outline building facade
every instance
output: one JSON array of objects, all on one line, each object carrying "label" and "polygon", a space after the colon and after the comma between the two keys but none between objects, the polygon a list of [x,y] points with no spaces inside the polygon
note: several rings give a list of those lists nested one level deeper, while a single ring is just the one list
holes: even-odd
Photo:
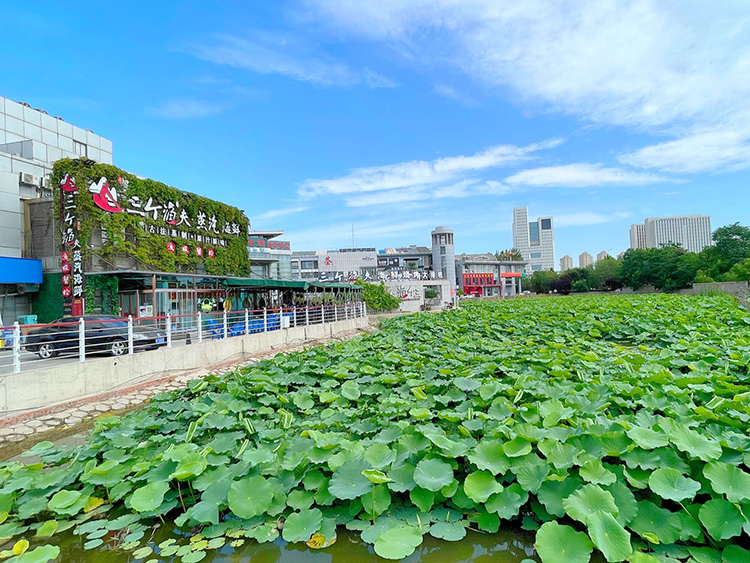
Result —
[{"label": "building facade", "polygon": [[112,142],[90,131],[72,125],[31,106],[0,97],[0,272],[0,325],[9,324],[32,314],[32,305],[43,279],[42,261],[35,259],[42,249],[35,248],[30,224],[38,208],[34,204],[51,200],[53,192],[50,179],[54,162],[62,158],[85,158],[92,161],[107,164],[112,164]]},{"label": "building facade", "polygon": [[290,274],[292,279],[342,282],[363,279],[370,282],[377,278],[377,254],[375,248],[349,248],[351,249],[304,251],[296,251],[291,253],[290,260]]},{"label": "building facade", "polygon": [[651,218],[646,218],[643,225],[645,234],[645,248],[657,248],[667,244],[677,244],[687,251],[697,253],[712,245],[712,234],[710,216],[694,215]]},{"label": "building facade", "polygon": [[646,243],[645,224],[632,224],[630,230],[630,249],[642,249],[647,248]]},{"label": "building facade", "polygon": [[579,255],[579,266],[580,268],[584,268],[589,266],[593,264],[593,257],[588,252],[584,252]]},{"label": "building facade", "polygon": [[563,272],[573,269],[573,260],[571,256],[567,255],[564,255],[560,260],[560,271]]},{"label": "building facade", "polygon": [[260,279],[292,280],[291,263],[292,254],[290,242],[273,240],[284,234],[281,230],[266,231],[250,230],[248,234],[248,253],[250,261],[250,276]]},{"label": "building facade", "polygon": [[513,246],[520,251],[524,259],[527,263],[526,272],[554,270],[555,266],[554,245],[554,226],[552,217],[541,217],[534,221],[528,221],[528,207],[521,207],[513,209]]},{"label": "building facade", "polygon": [[451,289],[450,297],[452,301],[456,295],[457,281],[456,275],[455,257],[454,234],[452,230],[444,226],[440,226],[431,232],[432,248],[432,269],[443,279],[447,280]]},{"label": "building facade", "polygon": [[521,293],[521,280],[524,275],[525,261],[500,261],[491,253],[485,254],[462,254],[456,257],[456,276],[461,290],[467,295],[473,295],[477,297],[513,297]]},{"label": "building facade", "polygon": [[596,255],[596,258],[597,262],[605,259],[611,257],[609,253],[607,251],[603,250]]}]

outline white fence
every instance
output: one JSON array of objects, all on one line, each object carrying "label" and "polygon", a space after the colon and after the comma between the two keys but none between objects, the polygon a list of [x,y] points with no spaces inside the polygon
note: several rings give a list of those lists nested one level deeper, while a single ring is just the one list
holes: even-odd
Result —
[{"label": "white fence", "polygon": [[100,354],[119,356],[162,347],[170,348],[193,343],[263,333],[271,331],[343,321],[367,316],[366,304],[362,302],[277,309],[249,310],[141,318],[94,315],[77,318],[70,317],[46,324],[21,325],[17,322],[12,326],[0,328],[0,374],[17,373],[50,366],[52,362],[85,362],[88,356]]}]

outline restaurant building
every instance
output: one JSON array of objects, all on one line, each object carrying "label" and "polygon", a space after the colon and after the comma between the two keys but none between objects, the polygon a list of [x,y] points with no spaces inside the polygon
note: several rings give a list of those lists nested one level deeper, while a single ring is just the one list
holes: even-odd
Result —
[{"label": "restaurant building", "polygon": [[456,256],[456,277],[459,282],[460,289],[467,295],[473,295],[477,297],[514,297],[521,293],[521,279],[525,276],[524,269],[528,263],[527,261],[509,261],[499,260],[491,253],[484,254],[463,254]]},{"label": "restaurant building", "polygon": [[290,256],[290,249],[272,241],[280,232],[248,232],[249,220],[240,209],[148,179],[140,178],[110,165],[100,165],[88,159],[63,159],[55,163],[51,176],[54,197],[41,204],[33,216],[32,231],[36,247],[43,249],[43,261],[58,275],[59,283],[44,284],[39,293],[39,321],[47,321],[61,316],[98,313],[141,317],[178,316],[231,310],[289,306],[307,301],[309,292],[324,291],[309,284],[270,278],[270,272],[279,273],[280,257],[268,258],[272,250]]}]

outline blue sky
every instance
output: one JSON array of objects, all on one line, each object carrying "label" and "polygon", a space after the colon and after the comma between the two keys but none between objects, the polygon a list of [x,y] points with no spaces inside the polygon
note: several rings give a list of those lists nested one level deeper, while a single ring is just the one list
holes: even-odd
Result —
[{"label": "blue sky", "polygon": [[4,6],[0,34],[4,54],[0,95],[24,102],[113,140],[116,166],[243,208],[256,229],[283,229],[294,250],[345,248],[353,245],[382,247],[429,243],[429,230],[440,224],[454,229],[457,252],[482,252],[511,247],[512,207],[528,205],[530,216],[551,215],[555,218],[556,257],[627,249],[629,226],[648,217],[695,213],[711,215],[713,228],[737,221],[750,224],[750,3],[729,1],[619,1],[382,0],[364,3],[347,0],[293,0],[286,2],[80,2],[75,5],[41,1]]}]

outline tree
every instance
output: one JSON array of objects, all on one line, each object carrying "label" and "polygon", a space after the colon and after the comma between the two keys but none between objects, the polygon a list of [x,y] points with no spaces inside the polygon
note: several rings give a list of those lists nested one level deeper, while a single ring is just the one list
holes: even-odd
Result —
[{"label": "tree", "polygon": [[563,274],[556,279],[551,281],[550,286],[552,290],[565,295],[569,294],[571,291],[573,286],[573,282],[571,276],[567,274]]},{"label": "tree", "polygon": [[750,258],[750,228],[742,226],[738,223],[733,224],[721,227],[715,230],[712,236],[715,246],[716,253],[719,259],[727,263],[729,267],[741,262],[747,258]]},{"label": "tree", "polygon": [[625,254],[622,261],[621,279],[624,284],[635,289],[650,284],[659,289],[668,291],[688,287],[693,283],[700,265],[700,257],[696,254],[687,252],[677,245],[669,244],[657,249],[629,249]]},{"label": "tree", "polygon": [[519,249],[514,248],[509,249],[501,251],[496,250],[494,254],[496,259],[500,261],[523,261],[523,257]]},{"label": "tree", "polygon": [[[589,284],[592,289],[609,290],[619,283],[619,287],[623,287],[619,279],[622,262],[612,257],[608,257],[596,262],[592,271]],[[607,284],[607,280],[617,280],[612,284]]]},{"label": "tree", "polygon": [[553,281],[557,280],[559,276],[555,272],[550,270],[551,271],[535,271],[529,280],[529,285],[532,291],[542,294],[549,293],[552,289],[551,285]]}]

